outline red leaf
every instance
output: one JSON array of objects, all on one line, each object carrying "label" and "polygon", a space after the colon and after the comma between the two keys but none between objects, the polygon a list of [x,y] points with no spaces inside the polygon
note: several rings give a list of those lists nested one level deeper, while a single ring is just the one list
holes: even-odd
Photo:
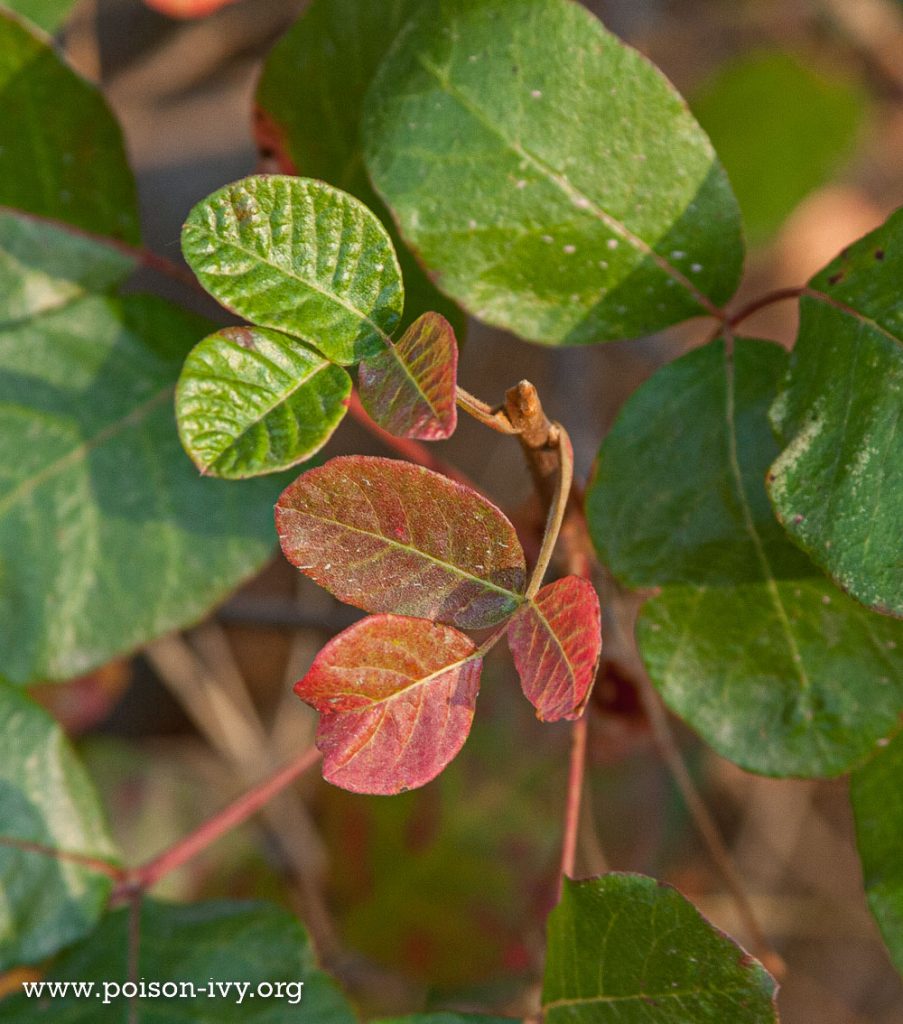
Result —
[{"label": "red leaf", "polygon": [[170,17],[186,19],[206,16],[236,0],[145,0],[148,6]]},{"label": "red leaf", "polygon": [[482,662],[473,656],[475,645],[458,630],[422,619],[380,614],[362,620],[338,635],[320,651],[307,675],[294,686],[299,697],[321,713],[316,743],[324,756],[323,777],[341,788],[361,793],[393,794],[424,785],[441,772],[463,746],[471,727]]},{"label": "red leaf", "polygon": [[480,629],[501,621],[521,605],[526,573],[524,556],[513,527],[497,507],[476,492],[437,473],[406,462],[366,456],[342,456],[303,474],[281,494],[276,507],[276,523],[282,549],[291,563],[343,601],[371,612],[391,612],[447,622],[465,629]]},{"label": "red leaf", "polygon": [[537,709],[537,717],[545,721],[579,718],[583,711],[601,654],[600,609],[597,595],[589,581],[575,576],[568,576],[542,588],[531,602],[525,604],[512,619],[508,628],[508,641],[526,696]]},{"label": "red leaf", "polygon": [[453,328],[441,314],[430,312],[417,319],[394,345],[360,363],[358,372],[361,401],[371,418],[382,428],[395,436],[428,440],[438,440],[452,436],[457,423],[456,392],[457,346]]}]

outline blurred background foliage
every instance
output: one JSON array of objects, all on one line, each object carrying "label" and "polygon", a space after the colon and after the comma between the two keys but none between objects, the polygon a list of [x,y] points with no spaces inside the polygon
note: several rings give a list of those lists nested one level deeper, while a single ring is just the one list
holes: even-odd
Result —
[{"label": "blurred background foliage", "polygon": [[[256,824],[240,829],[165,882],[161,895],[187,899],[253,895],[281,901],[304,916],[331,966],[366,1008],[386,1012],[446,1001],[518,1011],[531,1002],[522,992],[541,968],[544,917],[554,901],[568,737],[566,726],[539,726],[522,698],[505,655],[488,663],[475,728],[461,758],[424,790],[389,799],[354,796],[307,778]],[[752,252],[738,302],[767,290],[799,284],[849,242],[880,223],[903,197],[903,6],[889,0],[598,0],[588,5],[613,29],[657,63],[685,95],[722,157],[743,208]],[[34,691],[80,742],[128,859],[145,859],[311,740],[315,721],[290,691],[326,638],[347,624],[350,614],[276,558],[268,570],[201,626],[71,683]],[[14,0],[11,5],[53,32],[76,69],[100,82],[120,119],[138,178],[145,237],[151,248],[177,260],[181,222],[197,199],[259,166],[250,128],[252,99],[261,60],[306,4],[301,0],[240,0],[199,21],[174,21],[134,0]],[[863,899],[844,782],[777,781],[746,775],[682,732],[680,737],[698,783],[719,821],[761,921],[790,968],[779,999],[785,1024],[903,1024],[903,986],[891,967]],[[585,875],[609,868],[647,872],[677,885],[717,924],[744,941],[742,926],[655,748],[630,681],[635,657],[629,638],[633,606],[606,592],[605,661],[590,709],[590,763],[578,866]],[[536,382],[549,414],[565,421],[575,440],[578,471],[585,476],[599,443],[625,397],[658,367],[704,339],[693,322],[644,340],[550,352],[473,323],[461,366],[461,383],[493,402],[520,376]],[[440,452],[480,482],[528,532],[540,526],[518,449],[467,422]],[[747,324],[749,333],[792,342],[795,312],[786,304],[772,306]],[[348,422],[329,452],[379,452],[374,442]],[[193,295],[198,312],[217,313]],[[138,274],[136,287],[160,286]],[[218,699],[210,680],[225,685]]]}]

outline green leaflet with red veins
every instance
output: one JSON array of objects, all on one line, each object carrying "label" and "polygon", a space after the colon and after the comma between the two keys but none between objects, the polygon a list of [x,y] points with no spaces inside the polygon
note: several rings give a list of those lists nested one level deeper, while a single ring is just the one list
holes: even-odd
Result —
[{"label": "green leaflet with red veins", "polygon": [[434,779],[459,752],[470,731],[483,659],[474,656],[475,645],[467,636],[450,627],[415,618],[379,614],[362,620],[338,635],[320,651],[306,676],[294,686],[299,697],[321,713],[316,744],[324,755],[323,776],[327,781],[353,792],[388,795],[419,787]]},{"label": "green leaflet with red veins", "polygon": [[466,629],[483,629],[504,619],[522,605],[526,574],[524,554],[512,525],[498,508],[476,492],[437,473],[406,462],[368,456],[341,456],[305,473],[283,492],[276,506],[276,525],[283,551],[291,563],[343,601],[371,612],[390,612],[445,622]]},{"label": "green leaflet with red veins", "polygon": [[450,437],[457,426],[456,385],[458,352],[454,331],[450,323],[438,313],[428,312],[418,318],[398,341],[376,355],[360,363],[358,372],[361,401],[370,416],[380,427],[397,436],[425,440],[438,440]]},{"label": "green leaflet with red veins", "polygon": [[537,717],[544,721],[579,718],[583,711],[594,679],[601,651],[601,616],[598,598],[591,582],[576,576],[568,576],[542,588],[533,600],[523,606],[512,618],[507,633],[509,646],[520,677],[524,693],[537,710]]}]

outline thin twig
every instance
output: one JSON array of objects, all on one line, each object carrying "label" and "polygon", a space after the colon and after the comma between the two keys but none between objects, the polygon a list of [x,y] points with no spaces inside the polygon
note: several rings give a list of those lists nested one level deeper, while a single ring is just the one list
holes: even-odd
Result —
[{"label": "thin twig", "polygon": [[258,812],[273,798],[317,763],[321,755],[315,747],[310,747],[267,779],[251,789],[191,832],[145,864],[129,871],[115,895],[121,897],[137,890],[146,891],[168,874],[189,861],[230,831],[242,824]]},{"label": "thin twig", "polygon": [[525,594],[527,599],[532,599],[540,588],[555,548],[568,504],[573,476],[573,452],[571,442],[564,428],[559,424],[552,424],[558,459],[558,471],[555,489],[550,506],[541,548]]},{"label": "thin twig", "polygon": [[587,736],[587,718],[584,714],[574,722],[571,735],[571,749],[566,802],[565,823],[559,884],[559,898],[564,876],[572,878],[574,874],[578,834],[582,803],[582,791],[585,767]]},{"label": "thin twig", "polygon": [[471,394],[458,385],[457,390],[457,403],[460,408],[482,424],[500,433],[508,435],[515,435],[520,432],[511,422],[504,408],[494,408]]},{"label": "thin twig", "polygon": [[121,879],[126,874],[126,869],[119,865],[93,856],[57,849],[40,843],[23,840],[14,837],[0,836],[0,846],[5,846],[25,852],[38,854],[50,858],[75,864],[108,876],[116,880]]}]

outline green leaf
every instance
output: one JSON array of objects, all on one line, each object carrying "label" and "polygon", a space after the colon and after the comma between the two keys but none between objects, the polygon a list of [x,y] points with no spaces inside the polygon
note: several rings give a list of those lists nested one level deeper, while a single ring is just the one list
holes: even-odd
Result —
[{"label": "green leaf", "polygon": [[612,874],[578,883],[565,878],[561,902],[551,913],[548,924],[547,955],[542,998],[545,1024],[706,1024],[770,1024],[777,1021],[774,999],[776,985],[761,965],[716,929],[677,891],[642,875]]},{"label": "green leaf", "polygon": [[482,629],[503,620],[521,605],[526,573],[524,554],[512,525],[497,507],[474,491],[439,474],[407,462],[367,456],[341,456],[301,475],[279,498],[276,509],[276,523],[282,549],[289,561],[341,600],[370,612],[386,612],[442,621],[463,629]]},{"label": "green leaf", "polygon": [[360,398],[365,410],[380,427],[396,436],[429,440],[438,440],[450,437],[457,426],[457,408],[456,404],[458,351],[453,328],[440,314],[429,312],[417,319],[397,342],[361,363],[358,370]]},{"label": "green leaf", "polygon": [[398,220],[403,236],[416,250],[443,290],[481,319],[548,345],[587,343],[639,335],[711,309],[729,298],[737,285],[743,256],[738,209],[714,150],[677,93],[653,66],[610,34],[581,6],[568,0],[426,0],[415,23],[400,35],[368,93],[364,126],[365,156],[372,180]]},{"label": "green leaf", "polygon": [[853,148],[864,119],[866,95],[843,76],[828,77],[784,51],[762,51],[733,60],[718,71],[691,100],[692,110],[710,137],[736,192],[748,238],[759,244],[771,235],[805,196],[830,179]]},{"label": "green leaf", "polygon": [[[436,309],[452,323],[459,339],[463,339],[466,321],[459,308],[440,293],[400,239],[392,217],[371,187],[363,161],[360,127],[364,97],[375,72],[397,34],[417,8],[420,0],[382,0],[378,3],[362,3],[358,0],[314,0],[291,29],[280,39],[265,61],[257,90],[257,135],[265,158],[275,150],[281,158],[289,157],[291,165],[280,168],[329,182],[356,197],[376,213],[389,232],[395,244],[404,279],[406,302],[401,326],[406,328],[421,314]],[[337,59],[337,54],[354,54],[353,60]]]},{"label": "green leaf", "polygon": [[354,363],[381,350],[400,320],[404,299],[402,280],[392,243],[378,219],[354,197],[321,182],[284,176],[254,176],[220,189],[193,208],[183,229],[182,244],[184,256],[208,292],[229,309],[255,323],[303,338],[336,363]]},{"label": "green leaf", "polygon": [[899,971],[903,974],[903,859],[900,855],[901,837],[903,833],[903,734],[899,734],[892,742],[851,776],[851,797],[855,820],[857,843],[861,860],[868,903],[881,931],[891,956]]},{"label": "green leaf", "polygon": [[[319,1024],[356,1024],[356,1017],[330,977],[318,969],[307,934],[290,914],[279,908],[260,903],[219,902],[173,905],[146,899],[141,903],[137,963],[129,970],[129,910],[122,909],[108,915],[90,938],[61,956],[48,976],[48,980],[94,982],[95,993],[91,998],[59,997],[42,1000],[20,996],[0,1003],[0,1021],[30,1024],[51,1018],[61,1024],[119,1024],[127,1018],[133,1024],[200,1024],[211,1021],[263,1024],[308,1019]],[[182,994],[182,984],[196,986],[196,997],[157,995],[148,987],[133,1001],[115,991],[133,978],[146,985],[175,983]],[[219,982],[248,983],[244,996],[233,985],[224,997],[216,986]],[[281,983],[282,998],[265,995]]]},{"label": "green leaf", "polygon": [[308,459],[326,443],[346,413],[352,385],[348,373],[294,338],[264,328],[226,328],[204,339],[190,353],[184,365],[176,391],[176,412],[183,446],[203,473],[234,479],[274,472]]},{"label": "green leaf", "polygon": [[[91,930],[103,911],[111,886],[111,878],[78,858],[115,862],[116,851],[107,831],[94,789],[59,727],[48,714],[6,683],[0,683],[0,840],[0,972],[18,964],[38,962]],[[55,851],[69,855],[65,859],[54,855]]]},{"label": "green leaf", "polygon": [[184,356],[207,325],[160,300],[137,295],[121,298],[88,295],[0,326],[0,674],[15,683],[64,678],[86,671],[165,632],[196,620],[266,561],[272,549],[272,504],[276,483],[229,484],[200,479],[179,446],[172,408],[174,387]]},{"label": "green leaf", "polygon": [[773,775],[838,775],[868,755],[878,740],[895,730],[903,700],[903,624],[875,616],[836,590],[786,537],[771,511],[762,481],[777,450],[765,414],[788,358],[777,345],[741,339],[731,360],[720,341],[693,351],[657,373],[630,398],[601,449],[588,500],[590,526],[598,551],[617,576],[635,588],[662,588],[644,607],[637,628],[641,654],[665,701],[723,755],[750,770]]},{"label": "green leaf", "polygon": [[390,1019],[382,1019],[373,1024],[511,1024],[513,1018],[503,1018],[492,1016],[464,1014],[452,1012],[433,1012],[435,1013],[417,1014],[401,1017],[394,1017]]},{"label": "green leaf", "polygon": [[61,26],[75,5],[76,0],[4,0],[3,6],[17,13],[46,31],[51,33]]},{"label": "green leaf", "polygon": [[62,306],[88,293],[107,290],[129,275],[135,267],[136,260],[113,247],[96,241],[79,233],[61,230],[50,221],[0,208],[0,326]]},{"label": "green leaf", "polygon": [[785,447],[768,475],[769,494],[786,531],[840,587],[862,603],[882,613],[903,618],[903,555],[901,551],[901,509],[903,505],[903,304],[900,300],[900,283],[903,276],[903,208],[892,215],[884,225],[858,241],[812,279],[801,301],[799,333],[783,388],[771,410],[772,423]]},{"label": "green leaf", "polygon": [[38,38],[13,16],[0,10],[0,109],[4,110],[0,127],[0,205],[56,219],[86,230],[132,243],[140,241],[134,180],[128,165],[119,127],[100,93],[61,62],[44,38]]},{"label": "green leaf", "polygon": [[389,795],[423,786],[437,776],[458,753],[468,737],[473,718],[482,664],[473,641],[453,628],[423,619],[394,615],[378,615],[364,618],[335,637],[319,652],[306,676],[295,685],[295,694],[321,713],[316,742],[323,755],[323,775],[326,780],[352,792]]}]

